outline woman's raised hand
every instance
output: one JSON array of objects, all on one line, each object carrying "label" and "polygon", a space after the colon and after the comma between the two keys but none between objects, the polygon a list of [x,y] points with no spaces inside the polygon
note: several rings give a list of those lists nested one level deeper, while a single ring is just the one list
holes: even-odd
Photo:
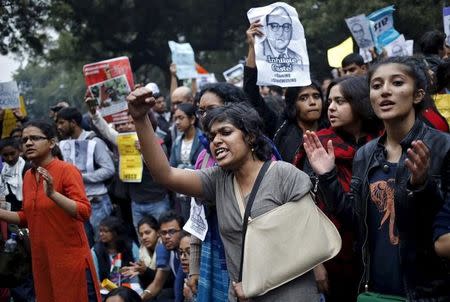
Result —
[{"label": "woman's raised hand", "polygon": [[412,142],[411,147],[407,151],[407,158],[405,161],[405,165],[411,171],[410,184],[414,187],[419,187],[426,183],[430,164],[430,153],[428,147],[421,140],[417,140]]},{"label": "woman's raised hand", "polygon": [[155,105],[155,99],[152,94],[152,91],[144,87],[139,87],[134,90],[127,96],[128,108],[130,114],[134,120],[138,120],[146,116],[151,108]]},{"label": "woman's raised hand", "polygon": [[312,168],[317,175],[321,175],[330,172],[334,168],[335,164],[335,158],[333,145],[331,140],[328,141],[327,146],[327,150],[323,147],[320,141],[315,133],[311,131],[306,131],[304,135],[304,148],[307,154],[308,160]]}]

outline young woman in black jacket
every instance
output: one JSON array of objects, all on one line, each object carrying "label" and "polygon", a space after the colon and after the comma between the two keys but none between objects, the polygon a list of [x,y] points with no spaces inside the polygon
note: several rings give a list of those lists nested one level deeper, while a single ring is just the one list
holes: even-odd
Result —
[{"label": "young woman in black jacket", "polygon": [[372,67],[368,76],[370,88],[370,100],[375,113],[384,122],[385,132],[380,138],[373,140],[359,149],[353,161],[353,173],[350,192],[344,194],[337,180],[332,143],[328,142],[326,151],[314,133],[308,131],[305,136],[305,148],[310,164],[319,177],[319,187],[330,209],[345,221],[353,221],[358,235],[358,245],[364,269],[359,289],[403,297],[411,301],[448,301],[450,297],[450,284],[443,260],[436,255],[433,245],[432,230],[433,220],[445,201],[450,198],[450,136],[444,133],[429,127],[417,118],[428,88],[428,78],[420,60],[409,57],[394,57],[380,62]]}]

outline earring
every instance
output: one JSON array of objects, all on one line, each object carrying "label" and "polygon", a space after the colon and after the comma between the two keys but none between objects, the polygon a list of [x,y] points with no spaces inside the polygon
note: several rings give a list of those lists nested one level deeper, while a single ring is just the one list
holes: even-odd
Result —
[{"label": "earring", "polygon": [[254,153],[255,150],[253,146],[251,149],[252,154],[253,153]]}]

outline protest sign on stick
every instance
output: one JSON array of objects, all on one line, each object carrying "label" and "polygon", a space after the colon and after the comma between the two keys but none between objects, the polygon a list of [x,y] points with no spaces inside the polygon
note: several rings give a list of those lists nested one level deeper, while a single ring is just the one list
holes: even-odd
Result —
[{"label": "protest sign on stick", "polygon": [[278,2],[267,6],[250,9],[247,13],[248,18],[251,23],[259,20],[262,27],[263,37],[255,36],[255,51],[256,63],[258,71],[257,80],[257,85],[277,85],[282,87],[305,86],[310,85],[309,61],[304,30],[294,7],[282,2]]},{"label": "protest sign on stick", "polygon": [[168,43],[171,51],[172,61],[176,65],[177,69],[177,75],[178,79],[188,79],[195,78],[197,75],[195,59],[194,52],[190,44],[188,43],[177,43],[173,41],[169,41]]}]

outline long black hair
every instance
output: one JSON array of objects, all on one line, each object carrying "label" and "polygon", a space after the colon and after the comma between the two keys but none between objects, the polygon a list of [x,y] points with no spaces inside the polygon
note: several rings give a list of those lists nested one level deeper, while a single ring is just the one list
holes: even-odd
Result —
[{"label": "long black hair", "polygon": [[318,121],[318,129],[322,129],[328,127],[329,123],[328,123],[326,106],[323,95],[322,90],[318,82],[314,80],[312,80],[311,84],[307,86],[303,86],[291,87],[287,88],[285,94],[285,102],[286,104],[284,112],[284,117],[288,122],[293,123],[297,123],[297,118],[298,114],[296,104],[299,95],[304,89],[311,88],[315,90],[319,93],[322,106],[321,114]]},{"label": "long black hair", "polygon": [[388,64],[398,64],[402,66],[404,72],[405,72],[414,79],[414,94],[421,88],[425,93],[424,97],[421,102],[413,104],[415,110],[416,115],[423,110],[428,106],[433,106],[434,108],[434,103],[429,95],[431,80],[429,73],[427,72],[427,68],[422,58],[416,57],[410,57],[406,56],[404,57],[391,57],[380,61],[374,65],[370,67],[368,74],[368,81],[369,85],[372,78],[374,74],[378,69],[381,66]]},{"label": "long black hair", "polygon": [[[345,76],[332,80],[327,90],[326,99],[329,99],[331,89],[335,86],[339,86],[340,91],[345,99],[349,103],[355,117],[361,120],[361,130],[367,133],[374,134],[378,134],[382,127],[382,123],[375,114],[370,102],[370,92],[367,80],[365,76]],[[327,108],[329,107],[329,103],[327,101]]]}]

